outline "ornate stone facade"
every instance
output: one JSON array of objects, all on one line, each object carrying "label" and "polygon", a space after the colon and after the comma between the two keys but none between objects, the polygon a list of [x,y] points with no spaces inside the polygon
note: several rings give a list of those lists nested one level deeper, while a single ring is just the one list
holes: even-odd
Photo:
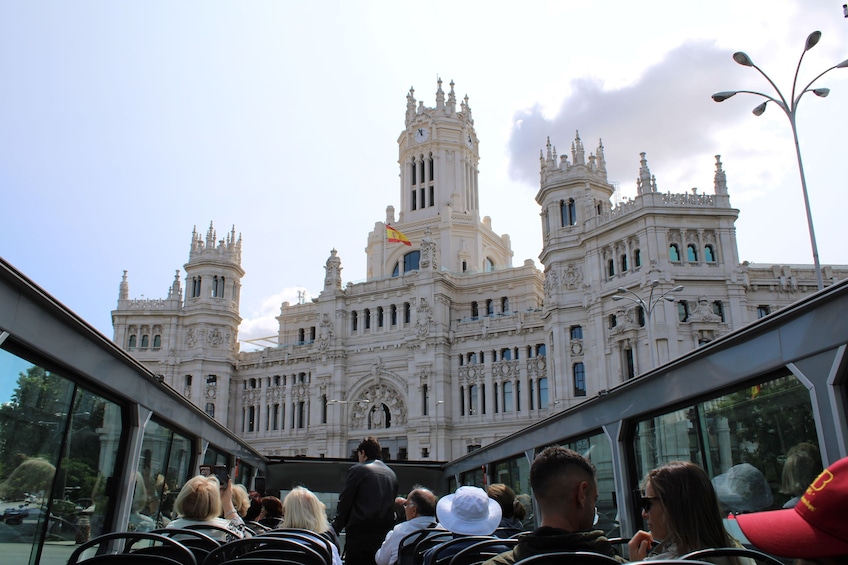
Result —
[{"label": "ornate stone facade", "polygon": [[[204,242],[195,232],[186,269],[186,297],[183,301],[179,271],[166,300],[130,300],[126,272],[120,286],[118,308],[113,312],[114,340],[176,388],[268,455],[347,457],[364,435],[377,435],[392,459],[449,460],[495,440],[650,370],[652,357],[661,364],[813,292],[817,284],[811,266],[739,263],[734,225],[738,212],[730,206],[726,173],[717,155],[713,194],[661,192],[644,153],[640,154],[636,197],[613,206],[613,186],[607,180],[603,143],[588,155],[579,134],[571,143],[570,160],[548,141],[539,161],[543,275],[530,260],[514,268],[509,236],[493,232],[491,218],[479,216],[478,142],[467,96],[457,109],[453,82],[446,94],[439,80],[435,107],[429,108],[408,92],[404,130],[399,138],[400,208],[389,207],[367,238],[367,282],[343,285],[342,260],[334,249],[326,260],[323,292],[308,304],[282,304],[275,345],[259,351],[239,352],[237,342],[241,241],[233,232],[219,243],[211,226]],[[412,247],[386,241],[386,224],[404,233]],[[848,268],[823,267],[827,283],[845,277]]]}]

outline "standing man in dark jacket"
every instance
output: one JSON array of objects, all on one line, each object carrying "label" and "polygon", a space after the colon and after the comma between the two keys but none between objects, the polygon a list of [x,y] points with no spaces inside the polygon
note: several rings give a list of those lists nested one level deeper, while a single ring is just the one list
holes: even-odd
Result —
[{"label": "standing man in dark jacket", "polygon": [[359,444],[356,451],[359,463],[350,468],[347,474],[344,487],[340,495],[337,514],[332,525],[336,533],[346,528],[345,553],[345,565],[375,565],[375,554],[380,547],[387,533],[394,525],[394,502],[397,495],[398,487],[395,473],[381,461],[381,446],[375,437],[368,437]]},{"label": "standing man in dark jacket", "polygon": [[595,466],[581,455],[569,449],[557,446],[545,448],[535,459],[530,469],[530,484],[541,513],[541,526],[532,532],[519,535],[519,540],[514,549],[486,561],[483,565],[511,565],[520,560],[534,555],[564,551],[587,551],[613,557],[622,563],[626,560],[616,556],[614,549],[601,530],[592,530],[598,491]]}]

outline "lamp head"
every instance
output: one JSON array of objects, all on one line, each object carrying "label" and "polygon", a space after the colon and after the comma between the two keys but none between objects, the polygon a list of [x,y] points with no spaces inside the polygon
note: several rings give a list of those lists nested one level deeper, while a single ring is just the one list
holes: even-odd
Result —
[{"label": "lamp head", "polygon": [[617,301],[621,300],[626,299],[626,297],[618,295],[613,295],[612,298],[612,300]]},{"label": "lamp head", "polygon": [[618,287],[620,288],[617,288],[617,292],[622,293],[627,293],[628,291],[622,287]]},{"label": "lamp head", "polygon": [[766,109],[766,108],[768,101],[765,101],[753,109],[752,112],[755,116],[759,116],[763,114]]},{"label": "lamp head", "polygon": [[663,299],[669,302],[673,302],[675,301],[674,297],[666,295],[662,297],[664,298]]},{"label": "lamp head", "polygon": [[734,53],[732,57],[734,61],[743,66],[752,67],[754,64],[750,57],[745,53],[741,51]]},{"label": "lamp head", "polygon": [[812,91],[816,96],[821,97],[823,98],[828,96],[831,89],[827,88],[817,88],[812,90]]},{"label": "lamp head", "polygon": [[727,99],[732,97],[738,93],[735,91],[724,91],[713,94],[711,97],[715,102],[722,102]]},{"label": "lamp head", "polygon": [[848,59],[845,60],[836,65],[836,68],[844,68],[848,67]]},{"label": "lamp head", "polygon": [[679,292],[683,290],[685,286],[679,285],[672,288],[670,292]]},{"label": "lamp head", "polygon": [[805,52],[815,46],[819,41],[821,37],[821,31],[814,31],[807,37],[804,50]]}]

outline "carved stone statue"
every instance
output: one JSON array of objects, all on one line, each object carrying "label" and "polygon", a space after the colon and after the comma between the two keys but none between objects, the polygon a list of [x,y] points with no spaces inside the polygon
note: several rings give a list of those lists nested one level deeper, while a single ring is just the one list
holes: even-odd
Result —
[{"label": "carved stone statue", "polygon": [[318,346],[321,351],[325,351],[330,347],[332,338],[334,337],[334,331],[332,327],[332,324],[327,313],[324,313],[321,321],[319,327]]},{"label": "carved stone statue", "polygon": [[340,271],[342,270],[340,257],[339,259],[336,249],[332,249],[330,257],[327,259],[325,267],[325,282],[324,286],[326,290],[333,289],[341,289],[341,278]]},{"label": "carved stone statue", "polygon": [[416,322],[417,328],[417,332],[420,337],[425,337],[429,334],[430,328],[430,323],[432,320],[431,310],[425,298],[421,298],[417,311],[417,318]]}]

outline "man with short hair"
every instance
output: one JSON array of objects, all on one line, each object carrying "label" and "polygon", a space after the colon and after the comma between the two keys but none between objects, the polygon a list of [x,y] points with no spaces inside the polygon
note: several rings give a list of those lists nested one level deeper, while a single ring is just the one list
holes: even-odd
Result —
[{"label": "man with short hair", "polygon": [[406,536],[429,527],[436,527],[437,523],[435,518],[437,498],[432,491],[417,484],[403,502],[405,520],[394,527],[386,536],[380,548],[376,553],[375,560],[377,565],[394,565],[398,562],[399,554],[399,544]]},{"label": "man with short hair", "polygon": [[356,452],[359,463],[350,468],[347,474],[344,487],[339,498],[337,514],[331,525],[336,533],[340,533],[342,529],[346,529],[345,552],[344,560],[347,565],[374,565],[376,553],[387,533],[394,525],[394,503],[398,487],[395,473],[381,461],[381,446],[376,438],[368,437],[358,445]]},{"label": "man with short hair", "polygon": [[601,530],[592,530],[598,493],[595,467],[590,461],[576,452],[559,446],[552,446],[544,449],[535,459],[531,466],[530,475],[531,488],[541,515],[541,526],[532,532],[519,536],[519,541],[514,548],[487,561],[484,565],[511,565],[520,560],[534,555],[566,551],[587,551],[613,557],[622,562]]}]

